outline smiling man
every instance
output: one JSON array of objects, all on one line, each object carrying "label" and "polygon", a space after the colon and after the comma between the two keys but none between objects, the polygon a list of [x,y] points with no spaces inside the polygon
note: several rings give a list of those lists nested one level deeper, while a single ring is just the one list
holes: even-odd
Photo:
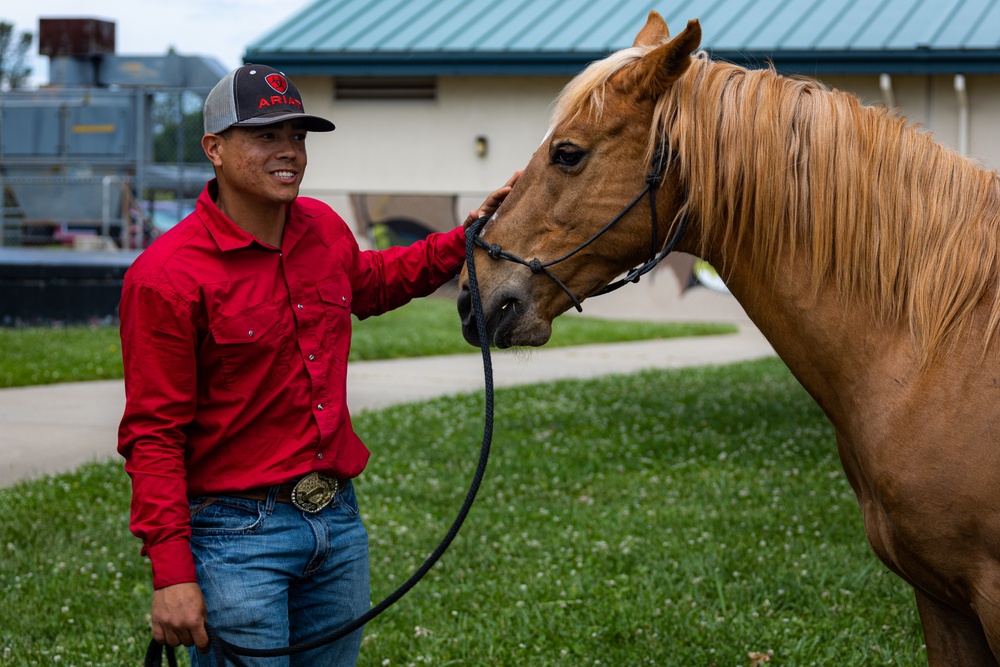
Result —
[{"label": "smiling man", "polygon": [[[492,214],[515,180],[494,192],[460,227],[405,247],[362,252],[344,221],[323,202],[297,196],[306,166],[306,133],[334,131],[331,121],[305,113],[297,88],[282,73],[263,65],[245,65],[228,74],[206,97],[203,147],[216,172],[198,199],[195,211],[150,246],[127,271],[120,307],[126,398],[118,446],[132,481],[131,527],[151,561],[153,577],[152,634],[159,643],[190,646],[193,665],[213,665],[205,621],[224,639],[246,647],[274,648],[318,640],[369,609],[368,541],[351,481],[364,469],[370,453],[352,428],[345,396],[352,313],[361,318],[382,313],[432,292],[456,274],[464,260],[464,227],[480,216]],[[291,657],[291,665],[338,666],[356,664],[361,630],[331,645]]]}]

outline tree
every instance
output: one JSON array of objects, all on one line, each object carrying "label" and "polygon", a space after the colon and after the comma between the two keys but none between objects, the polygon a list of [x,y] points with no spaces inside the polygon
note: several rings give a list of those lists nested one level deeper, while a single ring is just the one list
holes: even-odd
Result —
[{"label": "tree", "polygon": [[159,163],[196,163],[205,161],[205,156],[200,144],[203,133],[203,116],[202,112],[203,98],[189,91],[169,91],[155,93],[152,110],[153,150],[153,161]]},{"label": "tree", "polygon": [[0,21],[0,88],[14,89],[22,87],[27,81],[32,71],[30,67],[25,64],[28,54],[33,42],[33,35],[29,32],[22,32],[19,37],[15,35],[14,25],[4,21]]},{"label": "tree", "polygon": [[184,113],[179,123],[176,119],[164,123],[159,131],[154,134],[154,161],[158,163],[197,163],[206,161],[204,152],[201,146],[201,140],[203,132],[203,116],[201,111]]}]

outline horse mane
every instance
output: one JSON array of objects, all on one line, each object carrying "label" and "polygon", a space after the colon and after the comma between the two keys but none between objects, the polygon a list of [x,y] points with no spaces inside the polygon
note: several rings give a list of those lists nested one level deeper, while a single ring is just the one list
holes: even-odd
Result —
[{"label": "horse mane", "polygon": [[[829,89],[814,80],[783,77],[772,69],[751,70],[711,59],[702,51],[693,56],[689,70],[656,102],[647,145],[647,161],[660,143],[666,140],[689,196],[685,207],[699,223],[703,249],[710,238],[722,243],[722,255],[731,258],[739,245],[748,248],[751,263],[762,271],[779,270],[800,249],[807,253],[812,291],[832,285],[851,308],[866,308],[880,321],[908,325],[922,362],[928,363],[948,340],[968,326],[980,301],[991,301],[983,354],[1000,325],[997,279],[1000,268],[1000,176],[934,141],[930,134],[883,107],[862,105],[854,95]],[[601,113],[606,85],[618,71],[641,58],[654,47],[631,47],[593,64],[565,87],[554,108],[551,128],[586,109]]]}]

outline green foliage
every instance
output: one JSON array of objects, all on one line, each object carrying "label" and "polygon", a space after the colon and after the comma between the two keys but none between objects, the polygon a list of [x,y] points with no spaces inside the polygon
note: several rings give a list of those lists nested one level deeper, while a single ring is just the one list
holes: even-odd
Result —
[{"label": "green foliage", "polygon": [[[56,327],[0,328],[0,388],[74,381],[121,378],[123,373],[118,329],[114,327],[67,326]],[[459,319],[453,300],[431,298],[416,300],[395,311],[359,322],[354,319],[351,361],[447,354],[476,353],[476,349],[468,345],[461,336]],[[555,346],[731,332],[736,328],[726,325],[653,324],[640,322],[617,322],[566,316],[556,321],[553,339],[549,346]]]},{"label": "green foliage", "polygon": [[14,24],[0,20],[0,89],[15,89],[23,87],[32,71],[30,67],[25,64],[26,59],[32,45],[33,37],[32,33],[26,31],[16,36]]},{"label": "green foliage", "polygon": [[[191,91],[160,91],[152,94],[151,121],[153,136],[153,160],[158,163],[197,164],[208,167],[208,162],[201,146],[201,140],[204,132],[203,119],[203,97]],[[185,196],[177,192],[177,197]]]},{"label": "green foliage", "polygon": [[189,164],[198,163],[207,164],[207,159],[201,145],[201,141],[203,134],[203,114],[200,110],[183,114],[179,120],[175,118],[162,124],[155,133],[153,139],[153,161],[159,163],[185,163]]},{"label": "green foliage", "polygon": [[[367,627],[361,667],[445,665],[547,666],[750,665],[748,654],[773,652],[773,665],[924,665],[926,661],[911,591],[875,560],[866,543],[856,502],[841,470],[831,429],[824,416],[778,360],[771,359],[733,366],[646,373],[580,382],[561,382],[498,391],[495,440],[484,484],[465,526],[442,561],[402,600]],[[135,540],[127,535],[128,481],[118,462],[84,467],[77,473],[0,490],[0,665],[139,665],[148,637],[149,574]],[[373,595],[378,601],[409,576],[438,543],[457,512],[475,468],[483,422],[481,392],[358,415],[354,424],[374,454],[356,486],[371,540]]]}]

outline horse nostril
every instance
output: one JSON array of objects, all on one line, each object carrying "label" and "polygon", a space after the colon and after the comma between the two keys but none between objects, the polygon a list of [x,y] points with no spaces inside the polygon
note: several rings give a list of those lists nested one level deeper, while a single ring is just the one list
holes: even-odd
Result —
[{"label": "horse nostril", "polygon": [[459,314],[464,319],[467,314],[471,311],[471,293],[467,285],[462,285],[461,287],[456,301]]}]

